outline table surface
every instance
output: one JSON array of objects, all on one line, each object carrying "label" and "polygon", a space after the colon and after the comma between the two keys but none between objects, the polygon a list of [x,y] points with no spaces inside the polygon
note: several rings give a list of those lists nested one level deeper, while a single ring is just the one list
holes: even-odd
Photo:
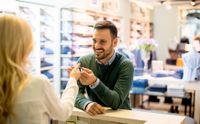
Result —
[{"label": "table surface", "polygon": [[121,123],[128,124],[132,124],[136,122],[136,123],[141,124],[178,124],[186,124],[185,121],[185,116],[178,115],[172,114],[167,114],[143,110],[138,109],[128,110],[121,110],[123,109],[117,110],[113,110],[109,108],[106,108],[106,112],[103,114],[95,116],[90,116],[85,112],[79,109],[75,108],[74,109],[72,115],[91,119],[104,120],[108,121]]}]

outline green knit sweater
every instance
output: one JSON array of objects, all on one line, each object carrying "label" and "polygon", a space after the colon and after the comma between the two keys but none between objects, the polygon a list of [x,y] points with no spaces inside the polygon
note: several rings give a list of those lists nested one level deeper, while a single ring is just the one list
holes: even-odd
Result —
[{"label": "green knit sweater", "polygon": [[[96,62],[94,54],[90,54],[81,58],[80,58],[79,62],[80,62],[82,67],[85,67],[91,69],[96,76],[100,81],[100,83],[94,88],[93,89],[88,86],[84,86],[79,83],[81,82],[78,82],[79,88],[79,92],[77,97],[76,100],[75,106],[81,109],[83,109],[84,105],[89,102],[92,101],[92,102],[96,102],[103,106],[110,107],[113,109],[119,109],[117,108],[124,109],[131,109],[129,98],[128,98],[131,85],[133,78],[133,65],[131,61],[130,61],[125,57],[118,53],[116,53],[116,56],[114,60],[111,65],[103,65]],[[86,90],[89,98],[86,98],[84,94]]]}]

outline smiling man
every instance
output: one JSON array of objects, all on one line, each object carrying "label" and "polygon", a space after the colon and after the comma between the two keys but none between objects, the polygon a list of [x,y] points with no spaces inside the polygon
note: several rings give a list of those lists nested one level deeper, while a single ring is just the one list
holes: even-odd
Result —
[{"label": "smiling man", "polygon": [[79,82],[79,93],[77,97],[75,106],[85,111],[92,116],[104,113],[104,107],[110,107],[113,109],[131,109],[130,103],[128,97],[133,77],[133,66],[132,62],[128,60],[125,56],[115,51],[114,47],[116,47],[118,42],[117,33],[117,29],[115,25],[110,21],[101,21],[96,23],[94,27],[93,42],[93,49],[94,53],[82,57],[78,60],[81,64],[81,76]]}]

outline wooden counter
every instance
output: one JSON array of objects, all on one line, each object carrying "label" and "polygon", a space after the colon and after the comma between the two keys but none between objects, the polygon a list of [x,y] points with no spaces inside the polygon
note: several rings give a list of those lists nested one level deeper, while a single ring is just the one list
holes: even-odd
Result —
[{"label": "wooden counter", "polygon": [[79,109],[75,108],[74,109],[72,115],[73,119],[75,116],[76,124],[186,124],[185,120],[185,116],[176,115],[172,114],[162,114],[150,111],[140,110],[136,109],[130,110],[115,110],[107,109],[105,113],[100,115],[94,116],[93,117],[89,115],[85,112]]}]

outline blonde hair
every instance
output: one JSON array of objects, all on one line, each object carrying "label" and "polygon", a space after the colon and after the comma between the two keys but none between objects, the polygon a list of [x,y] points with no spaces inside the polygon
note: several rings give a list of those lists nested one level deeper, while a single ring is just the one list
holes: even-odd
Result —
[{"label": "blonde hair", "polygon": [[22,88],[25,84],[25,80],[27,79],[28,75],[26,71],[25,70],[25,65],[26,65],[28,61],[27,60],[28,56],[32,49],[33,45],[31,28],[29,26],[27,22],[14,15],[1,15],[0,18],[0,124],[2,124],[6,123],[6,119],[10,116],[14,116],[13,108],[16,100],[17,95]]}]

